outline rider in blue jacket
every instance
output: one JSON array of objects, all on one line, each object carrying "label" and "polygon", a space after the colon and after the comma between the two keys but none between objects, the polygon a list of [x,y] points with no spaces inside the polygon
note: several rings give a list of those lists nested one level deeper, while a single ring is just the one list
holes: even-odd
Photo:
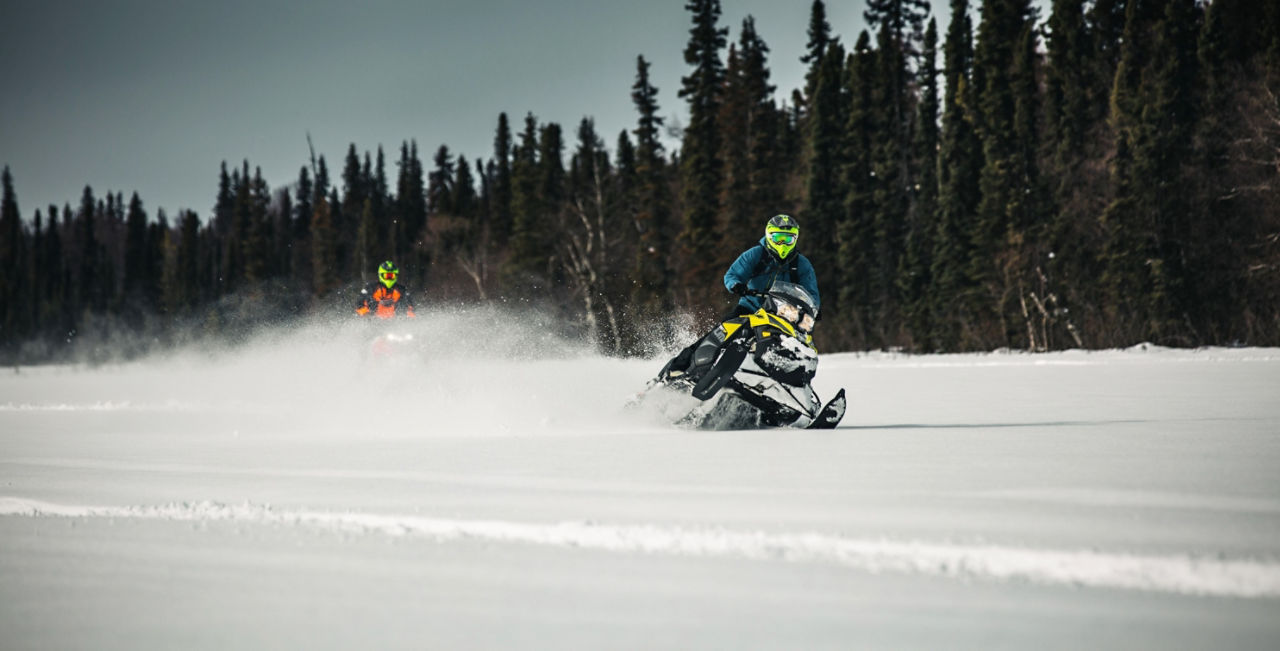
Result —
[{"label": "rider in blue jacket", "polygon": [[[726,321],[758,311],[763,303],[760,297],[747,294],[747,290],[766,292],[776,279],[791,282],[801,286],[814,298],[815,308],[819,307],[819,295],[813,266],[804,256],[795,251],[800,228],[794,218],[780,213],[766,223],[765,235],[757,245],[743,252],[731,266],[724,277],[724,286],[740,297],[733,310],[721,319]],[[659,377],[668,378],[693,372],[695,350],[707,338],[703,337],[685,348],[660,371]]]},{"label": "rider in blue jacket", "polygon": [[760,297],[746,294],[747,290],[764,292],[770,288],[775,280],[782,280],[800,285],[812,295],[816,308],[821,305],[814,268],[807,258],[795,250],[798,241],[799,227],[795,219],[784,213],[771,218],[766,225],[764,236],[757,245],[743,252],[731,266],[724,276],[724,285],[731,291],[741,297],[732,314],[736,316],[753,313],[760,308],[762,301]]}]

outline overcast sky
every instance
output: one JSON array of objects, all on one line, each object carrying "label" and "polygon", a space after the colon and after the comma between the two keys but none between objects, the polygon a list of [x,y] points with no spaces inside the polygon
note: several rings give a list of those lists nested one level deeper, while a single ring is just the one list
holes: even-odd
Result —
[{"label": "overcast sky", "polygon": [[[558,122],[572,143],[579,120],[590,115],[611,152],[621,129],[633,130],[637,115],[630,98],[637,54],[651,62],[651,82],[658,87],[661,114],[684,123],[687,110],[677,94],[680,78],[690,70],[681,57],[692,22],[684,0],[403,0],[286,2],[274,0],[0,0],[0,164],[9,165],[24,218],[52,203],[76,205],[86,183],[100,196],[107,191],[140,194],[148,211],[192,208],[205,218],[213,206],[220,163],[259,165],[272,188],[292,183],[308,159],[307,132],[337,178],[350,142],[362,153],[384,147],[393,179],[400,142],[415,138],[426,166],[441,143],[470,159],[490,157],[498,114],[506,111],[517,133],[529,111],[541,122]],[[754,15],[758,32],[771,49],[769,63],[780,101],[802,84],[811,0],[722,0],[722,23],[735,43],[744,17]],[[862,0],[826,0],[832,32],[850,46],[864,27]],[[940,34],[946,33],[947,2],[934,0]]]}]

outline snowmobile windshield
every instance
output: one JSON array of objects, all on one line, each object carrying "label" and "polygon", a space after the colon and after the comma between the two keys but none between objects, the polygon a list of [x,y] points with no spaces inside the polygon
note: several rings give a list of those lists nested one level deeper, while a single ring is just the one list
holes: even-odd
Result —
[{"label": "snowmobile windshield", "polygon": [[782,281],[775,281],[769,291],[769,295],[783,300],[798,307],[801,311],[811,315],[816,314],[813,297],[801,286],[793,283]]},{"label": "snowmobile windshield", "polygon": [[805,332],[809,332],[812,328],[816,312],[811,295],[801,286],[793,283],[782,281],[775,281],[769,292],[772,304],[772,311],[798,327]]}]

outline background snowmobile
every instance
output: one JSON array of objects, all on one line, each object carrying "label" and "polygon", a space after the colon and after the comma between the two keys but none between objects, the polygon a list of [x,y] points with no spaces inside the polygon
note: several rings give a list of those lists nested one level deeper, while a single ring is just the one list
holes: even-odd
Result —
[{"label": "background snowmobile", "polygon": [[824,405],[810,386],[819,361],[810,333],[818,314],[812,298],[801,285],[778,281],[767,292],[758,293],[764,300],[760,311],[723,322],[693,345],[668,362],[646,389],[642,397],[662,388],[695,398],[693,408],[678,418],[678,423],[706,429],[747,429],[761,427],[834,428],[843,417],[846,405],[844,389]]}]

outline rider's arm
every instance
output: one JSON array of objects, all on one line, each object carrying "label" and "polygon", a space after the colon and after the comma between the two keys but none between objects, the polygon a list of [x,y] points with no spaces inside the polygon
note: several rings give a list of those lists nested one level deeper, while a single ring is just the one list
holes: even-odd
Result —
[{"label": "rider's arm", "polygon": [[414,306],[411,293],[404,291],[400,301],[403,305],[406,317],[416,317],[414,310]]},{"label": "rider's arm", "polygon": [[368,287],[362,289],[358,300],[355,307],[356,314],[363,316],[370,313],[369,300],[370,297]]},{"label": "rider's arm", "polygon": [[751,275],[758,264],[763,253],[763,248],[759,246],[755,246],[743,252],[730,267],[724,277],[725,288],[731,290],[737,283],[748,284],[751,279]]}]

